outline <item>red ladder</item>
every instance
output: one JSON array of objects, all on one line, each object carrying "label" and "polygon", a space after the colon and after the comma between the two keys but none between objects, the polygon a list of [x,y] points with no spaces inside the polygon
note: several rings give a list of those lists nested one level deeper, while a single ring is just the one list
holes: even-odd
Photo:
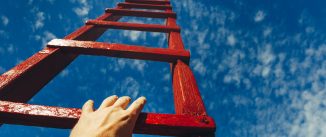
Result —
[{"label": "red ladder", "polygon": [[[171,67],[174,97],[175,109],[176,114],[141,113],[134,129],[134,133],[159,135],[180,136],[213,136],[216,128],[213,118],[207,116],[206,110],[199,92],[194,75],[188,65],[190,56],[189,51],[185,50],[180,33],[180,29],[176,22],[176,15],[173,11],[169,1],[165,0],[126,0],[126,2],[118,4],[116,8],[112,9],[106,9],[105,13],[96,19],[87,21],[84,26],[62,39],[55,39],[49,42],[45,48],[10,70],[0,76],[0,117],[0,122],[2,123],[49,127],[58,128],[72,128],[77,121],[82,111],[76,108],[66,108],[24,104],[31,98],[56,75],[74,60],[79,54],[96,55],[124,58],[158,61],[170,63]],[[109,28],[114,29],[136,30],[141,31],[162,32],[167,33],[168,39],[168,48],[152,48],[148,47],[119,44],[113,44],[93,42],[98,38]],[[166,25],[128,23],[116,22],[123,16],[149,17],[152,18],[166,18]],[[134,10],[132,9],[147,9],[164,10],[164,12],[158,12]]]}]

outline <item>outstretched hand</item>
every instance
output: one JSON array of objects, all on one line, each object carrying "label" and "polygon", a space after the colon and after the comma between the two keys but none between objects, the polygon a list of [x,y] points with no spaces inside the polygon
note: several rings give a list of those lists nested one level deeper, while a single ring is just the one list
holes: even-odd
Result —
[{"label": "outstretched hand", "polygon": [[117,96],[110,96],[104,100],[98,109],[94,112],[93,106],[94,102],[91,100],[89,100],[83,105],[81,117],[71,132],[70,137],[131,137],[134,126],[137,119],[143,107],[146,102],[146,97],[141,97],[136,100],[127,108],[128,105],[132,98],[126,96],[118,98]]}]

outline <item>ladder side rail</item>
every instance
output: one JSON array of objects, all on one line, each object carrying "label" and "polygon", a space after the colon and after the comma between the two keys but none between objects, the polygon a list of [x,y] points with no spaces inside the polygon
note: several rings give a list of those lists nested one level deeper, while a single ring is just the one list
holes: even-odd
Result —
[{"label": "ladder side rail", "polygon": [[[171,70],[172,68],[172,78],[174,95],[175,107],[176,114],[180,114],[201,115],[206,115],[206,110],[199,91],[195,78],[191,70],[187,64],[187,63],[180,60],[179,59],[176,63],[170,64],[172,65]],[[181,36],[179,32],[170,32],[168,36],[168,42],[169,48],[174,49],[183,49],[184,51],[184,47]],[[173,27],[177,26],[176,21],[176,19],[172,18],[168,18],[166,24],[167,22],[167,26]],[[168,8],[167,12],[172,12]]]},{"label": "ladder side rail", "polygon": [[[170,66],[171,66],[172,80],[174,100],[176,114],[188,115],[193,116],[193,115],[198,116],[207,116],[207,112],[200,93],[196,80],[192,71],[189,66],[189,62],[184,62],[179,60],[175,63],[171,63]],[[180,32],[171,32],[167,34],[168,47],[172,49],[185,49]],[[168,17],[166,21],[166,25],[171,27],[174,26],[178,26],[176,22],[176,18],[172,18]],[[194,135],[196,134],[190,136],[192,137],[215,137],[216,126],[214,122],[214,131],[207,134],[203,136]],[[167,9],[166,12],[172,12],[172,9]]]}]

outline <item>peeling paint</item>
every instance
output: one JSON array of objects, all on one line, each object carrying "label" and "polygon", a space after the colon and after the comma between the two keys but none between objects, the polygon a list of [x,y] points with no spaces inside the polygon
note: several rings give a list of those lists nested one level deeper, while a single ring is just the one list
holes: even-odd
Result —
[{"label": "peeling paint", "polygon": [[8,71],[3,74],[3,75],[10,76],[8,75],[12,75],[16,73],[18,73],[13,69],[12,69]]},{"label": "peeling paint", "polygon": [[40,51],[39,52],[39,53],[46,54],[50,53],[51,52],[47,49],[45,49]]}]

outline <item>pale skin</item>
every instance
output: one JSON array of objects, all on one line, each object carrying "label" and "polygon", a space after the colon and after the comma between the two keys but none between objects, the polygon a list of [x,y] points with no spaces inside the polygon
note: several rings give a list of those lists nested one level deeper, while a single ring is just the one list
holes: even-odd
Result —
[{"label": "pale skin", "polygon": [[84,105],[83,104],[81,117],[71,132],[70,137],[131,137],[133,129],[135,125],[137,119],[143,107],[146,102],[146,97],[141,97],[136,100],[127,108],[128,105],[132,98],[126,96],[118,98],[118,97],[114,95],[109,97],[105,99],[97,110],[94,110],[93,107],[94,102],[92,100],[88,100]]}]

